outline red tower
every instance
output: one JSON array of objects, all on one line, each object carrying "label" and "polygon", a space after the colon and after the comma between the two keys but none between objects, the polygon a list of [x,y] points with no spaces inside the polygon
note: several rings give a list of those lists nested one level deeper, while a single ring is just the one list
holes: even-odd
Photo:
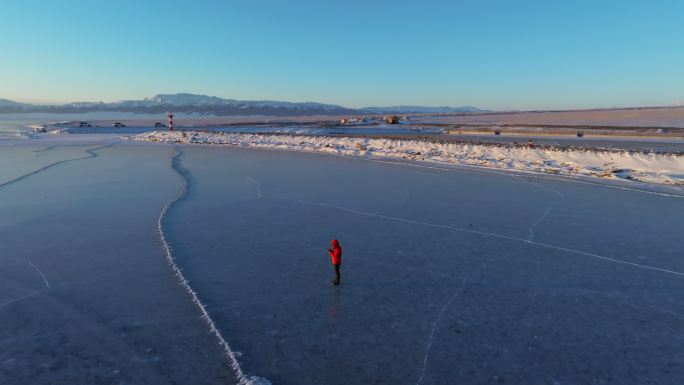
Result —
[{"label": "red tower", "polygon": [[173,131],[173,120],[174,114],[171,112],[167,112],[168,121],[168,125],[169,131]]}]

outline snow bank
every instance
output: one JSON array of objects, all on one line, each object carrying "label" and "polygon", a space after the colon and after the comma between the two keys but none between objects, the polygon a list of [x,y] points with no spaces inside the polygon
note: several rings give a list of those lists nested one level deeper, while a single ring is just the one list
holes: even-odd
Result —
[{"label": "snow bank", "polygon": [[568,175],[579,175],[603,178],[626,179],[644,182],[684,186],[684,155],[619,150],[571,149],[538,147],[534,148],[506,145],[463,143],[450,143],[424,140],[283,135],[178,131],[154,131],[125,138],[142,141],[199,144],[219,144],[236,146],[326,153],[349,156],[414,160],[463,165],[470,165],[515,170]]}]

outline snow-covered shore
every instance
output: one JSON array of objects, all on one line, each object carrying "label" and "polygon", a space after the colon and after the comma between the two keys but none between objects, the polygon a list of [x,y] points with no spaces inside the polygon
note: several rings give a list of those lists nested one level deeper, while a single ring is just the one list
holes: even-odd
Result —
[{"label": "snow-covered shore", "polygon": [[141,141],[199,144],[214,144],[335,154],[349,156],[415,160],[449,164],[481,166],[504,169],[545,173],[618,179],[627,179],[643,182],[684,186],[684,155],[614,150],[547,148],[542,147],[528,148],[520,146],[487,144],[455,143],[409,139],[366,138],[316,136],[246,134],[234,133],[175,131],[154,131],[124,138]]}]

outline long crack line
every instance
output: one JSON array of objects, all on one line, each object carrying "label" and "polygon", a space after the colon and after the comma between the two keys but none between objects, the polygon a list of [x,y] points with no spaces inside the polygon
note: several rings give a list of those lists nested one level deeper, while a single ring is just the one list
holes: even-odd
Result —
[{"label": "long crack line", "polygon": [[0,188],[7,186],[14,183],[18,182],[31,176],[59,165],[70,162],[75,161],[93,158],[99,156],[95,151],[111,147],[119,142],[117,142],[106,145],[90,149],[84,151],[90,155],[83,157],[73,158],[61,160],[47,165],[35,170],[25,174],[19,176],[13,179],[0,184]]},{"label": "long crack line", "polygon": [[579,250],[562,247],[534,241],[523,238],[494,233],[487,232],[452,226],[436,224],[397,217],[372,213],[335,206],[317,202],[302,200],[293,200],[293,201],[307,204],[320,206],[365,216],[375,217],[399,222],[415,224],[448,230],[482,235],[484,236],[517,241],[552,249],[596,258],[608,261],[627,265],[644,269],[662,272],[682,277],[684,277],[684,273],[676,271],[617,259]]},{"label": "long crack line", "polygon": [[258,384],[269,385],[269,381],[256,376],[248,377],[243,371],[235,353],[211,317],[205,306],[200,300],[197,294],[183,274],[181,269],[177,264],[173,255],[172,249],[164,234],[163,227],[167,214],[173,206],[187,197],[190,186],[189,180],[187,177],[187,172],[180,163],[180,159],[182,152],[178,147],[174,146],[175,155],[172,157],[171,167],[181,178],[183,182],[183,186],[174,199],[170,201],[162,208],[157,224],[157,229],[163,248],[167,262],[178,279],[180,284],[190,296],[193,303],[197,306],[211,333],[216,337],[237,377],[239,385],[256,385]]}]

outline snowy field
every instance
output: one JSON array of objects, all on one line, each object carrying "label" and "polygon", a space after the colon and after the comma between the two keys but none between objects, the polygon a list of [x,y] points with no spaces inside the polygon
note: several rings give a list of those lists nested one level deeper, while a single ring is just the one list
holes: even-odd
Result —
[{"label": "snowy field", "polygon": [[[247,383],[256,375],[278,385],[329,384],[684,384],[684,266],[681,230],[684,225],[684,199],[677,189],[641,189],[538,173],[498,172],[482,168],[451,168],[407,160],[389,163],[345,151],[369,151],[372,142],[337,151],[352,158],[316,152],[267,151],[229,146],[167,145],[108,139],[99,141],[35,141],[0,145],[0,368],[1,384],[222,384]],[[338,237],[344,249],[341,287],[331,287],[332,271],[326,251],[331,237]]]},{"label": "snowy field", "polygon": [[577,125],[600,126],[653,127],[675,127],[684,128],[684,107],[650,108],[604,109],[563,111],[549,111],[471,114],[465,115],[438,115],[426,116],[420,121],[427,123],[474,124],[506,124],[513,125],[518,124],[531,125]]},{"label": "snowy field", "polygon": [[425,161],[440,164],[467,165],[521,171],[614,179],[623,179],[644,182],[684,186],[684,155],[636,151],[584,149],[565,149],[549,147],[527,148],[523,146],[459,143],[446,143],[409,139],[330,137],[287,135],[269,135],[215,132],[186,132],[155,131],[131,137],[135,140],[172,143],[215,144],[309,152],[317,152],[348,156],[382,159],[403,159]]}]

